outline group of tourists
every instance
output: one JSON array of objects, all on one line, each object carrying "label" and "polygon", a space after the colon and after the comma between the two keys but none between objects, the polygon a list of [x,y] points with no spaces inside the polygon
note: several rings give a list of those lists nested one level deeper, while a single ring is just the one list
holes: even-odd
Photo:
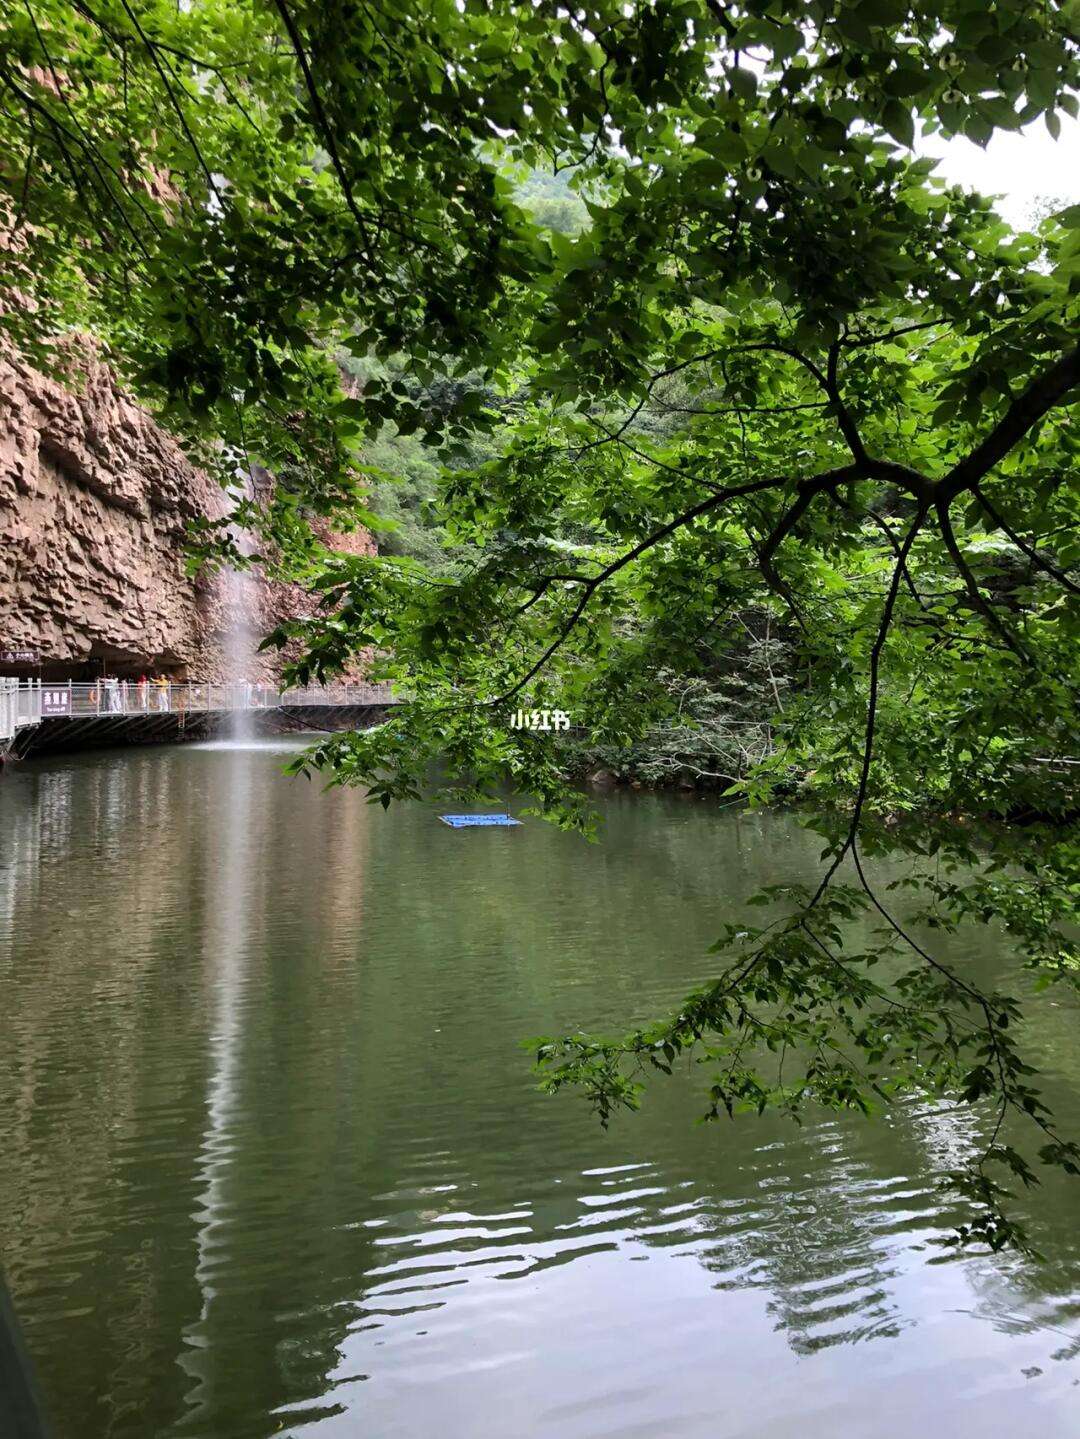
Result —
[{"label": "group of tourists", "polygon": [[144,674],[134,681],[112,677],[103,677],[100,681],[100,695],[96,695],[100,712],[121,714],[136,712],[167,712],[171,710],[171,681],[167,675],[148,676]]}]

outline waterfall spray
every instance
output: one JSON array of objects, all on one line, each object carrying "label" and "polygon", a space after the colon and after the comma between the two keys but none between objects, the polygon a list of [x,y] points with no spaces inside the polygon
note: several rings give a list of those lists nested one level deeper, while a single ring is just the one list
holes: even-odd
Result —
[{"label": "waterfall spray", "polygon": [[[231,685],[236,706],[229,715],[227,731],[232,740],[248,742],[254,734],[253,713],[247,701],[250,687],[254,679],[258,590],[253,573],[247,569],[231,567],[224,572],[224,622],[223,653],[227,680]],[[229,527],[230,539],[243,556],[253,553],[252,538],[247,530],[234,521]],[[242,486],[240,500],[249,498],[254,492],[254,477],[249,469],[237,476]]]}]

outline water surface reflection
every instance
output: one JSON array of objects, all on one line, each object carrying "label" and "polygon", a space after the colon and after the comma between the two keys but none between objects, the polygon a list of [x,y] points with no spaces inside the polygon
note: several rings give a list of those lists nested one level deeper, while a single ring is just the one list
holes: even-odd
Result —
[{"label": "water surface reflection", "polygon": [[[0,1207],[4,1260],[62,1439],[195,1435],[228,1439],[284,1433],[489,1439],[557,1433],[569,1439],[640,1435],[906,1438],[914,1431],[1062,1439],[1080,1429],[1080,1251],[1068,1185],[1052,1181],[1042,1194],[1039,1239],[1051,1262],[943,1262],[936,1242],[946,1225],[931,1171],[978,1141],[970,1116],[911,1108],[874,1125],[824,1116],[798,1130],[770,1117],[701,1129],[693,1124],[693,1075],[655,1088],[642,1114],[601,1133],[581,1103],[538,1096],[518,1042],[526,1034],[629,1021],[662,1009],[708,972],[707,947],[742,893],[815,872],[818,843],[784,816],[756,817],[652,797],[611,798],[604,844],[594,848],[533,823],[518,831],[447,831],[428,810],[373,811],[359,797],[279,777],[289,742],[107,753],[24,765],[3,779],[0,890]],[[1045,1007],[1030,1035],[1058,1102],[1079,1126],[1074,1010]],[[994,969],[996,957],[974,949],[963,961]]]}]

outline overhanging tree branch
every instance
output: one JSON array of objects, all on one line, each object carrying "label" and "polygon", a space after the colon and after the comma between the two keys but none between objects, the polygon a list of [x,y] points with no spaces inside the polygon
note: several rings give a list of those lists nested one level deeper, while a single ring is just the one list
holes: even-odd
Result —
[{"label": "overhanging tree branch", "polygon": [[580,600],[551,643],[532,667],[510,688],[488,703],[493,707],[504,705],[528,684],[561,646],[575,627],[596,590],[610,578],[670,535],[732,498],[790,484],[790,477],[779,476],[731,487],[712,495],[678,516],[644,539],[587,581]]},{"label": "overhanging tree branch", "polygon": [[220,204],[222,197],[209,166],[191,129],[182,106],[176,96],[154,47],[147,37],[136,15],[127,0],[121,0],[122,6],[143,43],[160,78],[167,95],[207,182],[210,192]]},{"label": "overhanging tree branch", "polygon": [[1080,344],[1062,357],[1048,370],[1031,382],[1027,389],[1010,405],[1004,415],[980,444],[942,479],[936,488],[938,495],[946,504],[965,489],[969,489],[1002,459],[1047,413],[1061,402],[1080,382]]},{"label": "overhanging tree branch", "polygon": [[856,425],[841,396],[838,381],[839,341],[829,347],[824,384],[846,443],[851,451],[856,463],[864,463],[867,458],[866,450]]},{"label": "overhanging tree branch", "polygon": [[302,73],[316,122],[341,187],[347,205],[360,232],[369,265],[374,265],[369,232],[354,195],[338,149],[335,137],[314,79],[300,33],[284,0],[274,0],[275,7],[281,17]]},{"label": "overhanging tree branch", "polygon": [[950,521],[947,502],[938,496],[935,505],[943,539],[953,563],[961,577],[972,604],[998,634],[1011,651],[1027,665],[1032,664],[1031,657],[1000,618],[992,606],[981,593],[976,580],[961,551]]},{"label": "overhanging tree branch", "polygon": [[1074,594],[1080,595],[1080,586],[1070,579],[1067,573],[1037,551],[1034,546],[1026,543],[1009,525],[990,501],[977,483],[973,483],[971,487],[980,504],[994,522],[998,525],[1017,548],[1029,558],[1034,565],[1050,575]]},{"label": "overhanging tree branch", "polygon": [[925,519],[926,508],[920,508],[902,541],[886,596],[877,632],[870,652],[869,665],[867,715],[860,773],[852,815],[846,836],[823,877],[808,907],[812,909],[821,899],[845,855],[855,844],[868,791],[875,740],[880,681],[880,662],[888,636],[907,558]]}]

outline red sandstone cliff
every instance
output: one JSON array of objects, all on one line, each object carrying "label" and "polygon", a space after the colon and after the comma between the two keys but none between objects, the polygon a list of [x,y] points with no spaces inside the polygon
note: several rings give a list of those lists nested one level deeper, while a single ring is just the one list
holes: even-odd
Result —
[{"label": "red sandstone cliff", "polygon": [[[16,359],[0,357],[0,652],[25,650],[40,655],[45,675],[72,676],[77,668],[127,673],[163,669],[198,679],[221,679],[230,666],[228,637],[240,623],[260,637],[282,619],[311,612],[311,602],[300,588],[256,579],[244,587],[230,586],[223,575],[191,579],[183,569],[186,524],[198,515],[220,517],[226,505],[220,488],[194,466],[144,409],[120,392],[105,366],[87,360],[84,384],[70,391]],[[274,678],[280,661],[269,655],[251,659],[244,679]],[[338,547],[354,553],[371,552],[371,540],[363,534],[334,539]],[[39,671],[0,659],[0,673]],[[250,612],[237,615],[237,603]]]}]

